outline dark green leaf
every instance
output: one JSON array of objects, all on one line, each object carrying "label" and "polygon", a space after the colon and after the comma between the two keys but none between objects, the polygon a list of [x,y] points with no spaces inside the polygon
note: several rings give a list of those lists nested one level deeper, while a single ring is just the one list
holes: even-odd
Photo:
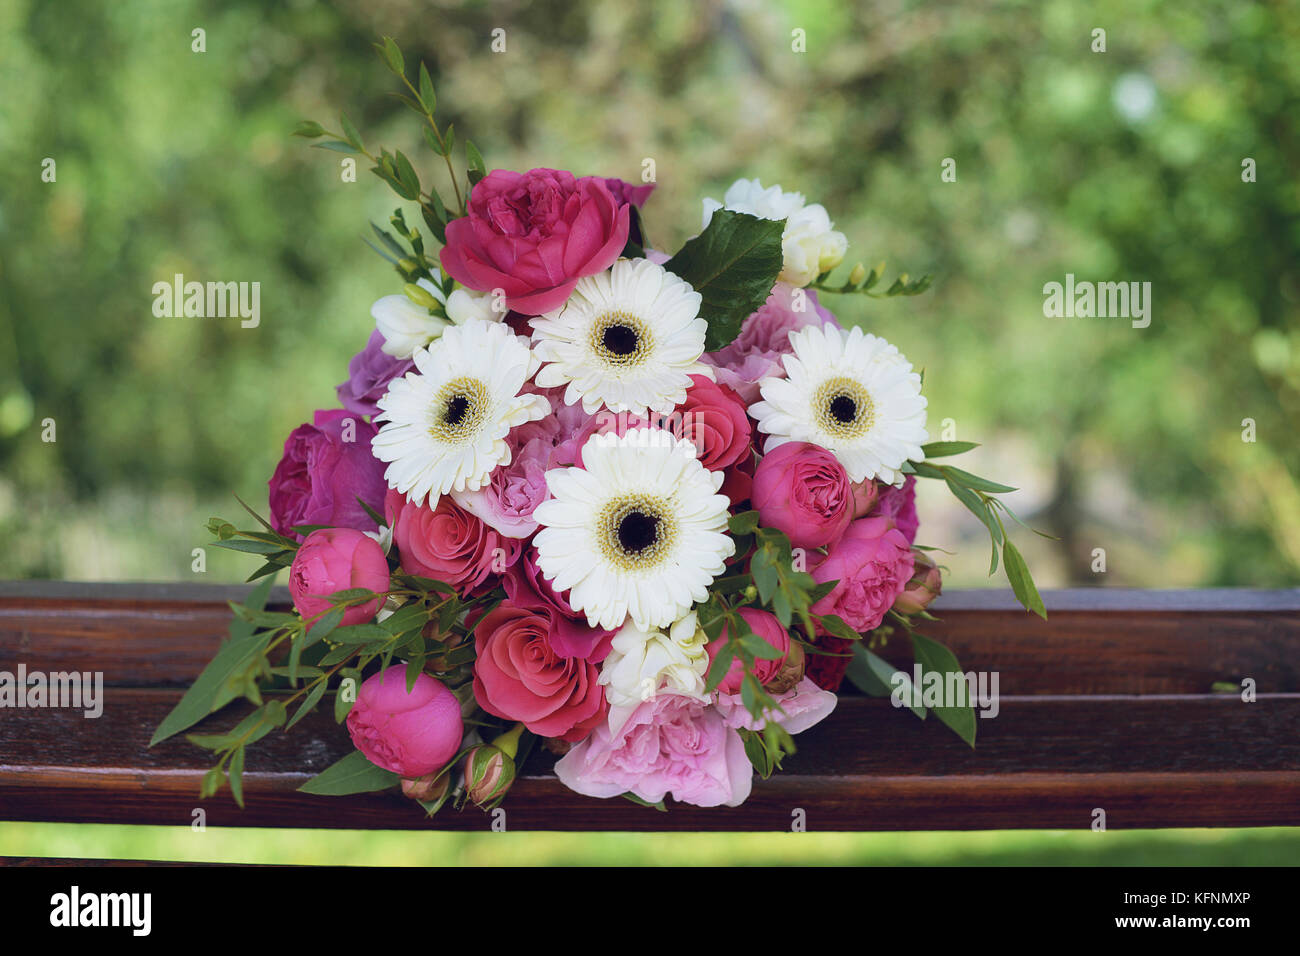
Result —
[{"label": "dark green leaf", "polygon": [[957,455],[973,449],[979,447],[978,443],[966,441],[941,441],[930,443],[922,446],[922,450],[926,458],[947,457]]},{"label": "dark green leaf", "polygon": [[374,765],[359,751],[353,751],[298,788],[302,792],[320,795],[346,795],[386,789],[400,782],[399,775]]},{"label": "dark green leaf", "polygon": [[[951,706],[940,706],[930,708],[939,720],[951,729],[970,746],[974,747],[977,720],[969,694],[969,687],[955,655],[943,644],[913,632],[911,636],[915,659],[922,667],[922,689],[924,693],[927,672],[936,672],[943,681],[945,691],[950,685],[956,692],[956,702]],[[956,674],[958,679],[948,680],[948,674]]]},{"label": "dark green leaf", "polygon": [[1003,545],[1003,560],[1007,577],[1017,598],[1025,608],[1037,614],[1045,620],[1047,616],[1044,604],[1033,580],[1028,567],[1018,550],[1008,538]]}]

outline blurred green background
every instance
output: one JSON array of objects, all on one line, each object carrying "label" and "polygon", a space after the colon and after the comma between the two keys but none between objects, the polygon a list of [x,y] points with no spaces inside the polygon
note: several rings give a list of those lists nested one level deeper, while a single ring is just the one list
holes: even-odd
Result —
[{"label": "blurred green background", "polygon": [[[431,67],[443,117],[480,147],[490,167],[555,166],[638,181],[646,158],[654,159],[659,186],[645,212],[654,245],[671,250],[699,227],[700,202],[742,175],[780,184],[825,205],[851,244],[841,275],[858,260],[936,279],[932,291],[912,300],[824,299],[841,319],[886,336],[925,371],[933,433],[985,442],[963,466],[1021,486],[1009,502],[1057,541],[1020,535],[1041,586],[1294,586],[1300,578],[1300,133],[1300,4],[1126,0],[981,3],[964,8],[904,2],[836,3],[825,0],[667,0],[652,3],[366,0],[335,2],[1,0],[0,10],[0,486],[0,578],[242,580],[253,563],[212,548],[199,575],[191,557],[210,514],[238,518],[234,492],[260,507],[285,434],[319,407],[332,407],[349,358],[368,338],[372,300],[399,290],[396,274],[361,242],[369,219],[383,223],[400,201],[362,167],[355,183],[341,180],[340,157],[287,134],[304,117],[335,127],[344,108],[369,142],[405,150],[442,189],[446,184],[369,43],[387,33]],[[1070,273],[1083,280],[1152,282],[1152,325],[1136,330],[1124,319],[1044,318],[1042,285]],[[188,279],[261,282],[261,326],[243,330],[236,319],[155,318],[151,287],[178,272]],[[947,587],[988,586],[982,528],[939,488],[922,487],[923,542],[953,550]],[[44,159],[56,160],[57,181],[41,181]],[[490,52],[495,29],[505,30],[506,52]],[[944,160],[955,160],[956,182],[940,179]],[[206,52],[192,51],[193,30],[203,29]],[[49,418],[58,440],[41,440]]]}]

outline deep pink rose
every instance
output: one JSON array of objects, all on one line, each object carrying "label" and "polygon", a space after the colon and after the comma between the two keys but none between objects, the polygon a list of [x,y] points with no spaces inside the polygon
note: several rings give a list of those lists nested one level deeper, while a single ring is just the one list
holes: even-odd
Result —
[{"label": "deep pink rose", "polygon": [[752,506],[760,513],[760,524],[782,530],[796,547],[818,548],[831,544],[843,534],[853,517],[855,506],[854,493],[846,471],[834,454],[819,446],[803,442],[788,442],[775,447],[761,459],[755,471],[751,495]]},{"label": "deep pink rose", "polygon": [[574,741],[582,740],[607,717],[607,705],[603,688],[598,684],[599,670],[591,661],[558,656],[548,638],[550,618],[543,613],[516,607],[506,601],[478,620],[474,628],[477,659],[474,666],[474,696],[485,711],[505,719],[523,722],[529,731],[542,736]]},{"label": "deep pink rose", "polygon": [[879,497],[869,516],[890,518],[911,544],[915,542],[919,524],[915,498],[915,476],[909,475],[901,487],[886,486],[881,488]]},{"label": "deep pink rose", "polygon": [[536,549],[530,546],[506,574],[502,581],[508,600],[512,605],[546,615],[549,621],[548,638],[555,653],[562,657],[578,657],[597,663],[603,661],[610,651],[613,632],[591,627],[587,624],[585,615],[574,612],[567,600],[567,591],[557,595],[550,583],[541,575],[536,562]]},{"label": "deep pink rose", "polygon": [[751,453],[751,425],[745,404],[733,389],[716,383],[700,375],[692,375],[685,401],[676,407],[671,418],[673,433],[692,442],[697,450],[699,460],[707,469],[720,471],[745,460]]},{"label": "deep pink rose", "polygon": [[371,763],[410,779],[427,775],[443,768],[460,750],[464,730],[460,704],[454,694],[439,681],[424,673],[419,674],[411,691],[407,692],[406,665],[395,665],[363,681],[346,721],[353,742]]},{"label": "deep pink rose", "polygon": [[854,520],[825,558],[818,561],[810,570],[816,582],[838,581],[831,592],[812,606],[811,610],[818,615],[836,614],[855,630],[863,633],[878,626],[912,576],[915,561],[909,543],[889,518],[878,517]]},{"label": "deep pink rose", "polygon": [[377,512],[383,503],[385,491],[384,464],[372,455],[370,444],[378,428],[353,412],[337,409],[316,411],[313,424],[303,424],[291,432],[285,443],[283,456],[268,483],[271,522],[279,533],[302,540],[291,528],[304,525],[326,525],[368,531],[375,530],[376,524],[357,501],[358,497]]},{"label": "deep pink rose", "polygon": [[[744,607],[738,613],[750,627],[752,631],[783,654],[779,659],[754,659],[753,674],[760,684],[765,685],[783,668],[790,646],[789,635],[774,614],[756,608]],[[739,694],[744,676],[743,662],[737,656],[734,660],[718,688],[724,693]],[[706,649],[711,663],[729,639],[728,629],[725,625],[718,639],[707,642]]]},{"label": "deep pink rose", "polygon": [[[297,550],[291,565],[288,587],[295,607],[306,620],[330,609],[329,595],[354,588],[365,588],[383,596],[389,589],[389,567],[383,551],[376,541],[359,531],[343,528],[329,528],[312,531]],[[363,605],[348,607],[342,619],[342,625],[353,625],[369,621],[376,615],[382,603],[382,596]]]},{"label": "deep pink rose", "polygon": [[630,206],[612,195],[604,180],[596,177],[576,178],[566,170],[534,169],[524,173],[495,169],[473,187],[466,216],[449,222],[440,259],[443,269],[464,286],[482,292],[503,289],[509,309],[536,316],[560,307],[580,278],[606,270],[618,258],[628,238]]},{"label": "deep pink rose", "polygon": [[442,581],[455,587],[460,594],[466,595],[483,585],[490,575],[502,573],[519,558],[522,548],[520,540],[503,536],[460,507],[448,496],[439,497],[436,508],[430,508],[427,504],[415,505],[397,491],[390,488],[385,503],[385,514],[393,531],[393,541],[398,550],[402,569],[408,573]]},{"label": "deep pink rose", "polygon": [[391,381],[406,374],[414,368],[413,360],[394,358],[381,350],[385,340],[383,335],[376,329],[371,332],[366,347],[349,361],[349,380],[336,386],[336,393],[345,409],[362,416],[375,416],[378,412],[377,400],[385,394]]},{"label": "deep pink rose", "polygon": [[753,768],[746,754],[739,732],[727,726],[718,709],[682,695],[661,693],[640,704],[614,734],[606,721],[597,726],[592,734],[557,761],[554,770],[561,783],[578,793],[604,799],[629,792],[652,804],[671,794],[676,801],[707,807],[740,805],[751,793]]},{"label": "deep pink rose", "polygon": [[[833,326],[838,328],[839,324],[831,312],[820,304],[814,290],[796,290],[786,283],[777,283],[765,303],[759,310],[747,317],[737,338],[721,349],[704,355],[701,360],[716,367],[716,380],[734,389],[747,406],[761,399],[758,381],[765,377],[785,377],[781,356],[793,352],[789,342],[789,333],[811,325]],[[796,311],[797,294],[803,294],[804,311]]]}]

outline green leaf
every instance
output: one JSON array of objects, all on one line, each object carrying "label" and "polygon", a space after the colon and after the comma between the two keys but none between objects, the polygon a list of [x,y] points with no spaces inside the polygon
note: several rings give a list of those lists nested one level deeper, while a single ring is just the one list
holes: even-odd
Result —
[{"label": "green leaf", "polygon": [[[945,689],[949,684],[947,674],[964,675],[954,654],[943,644],[913,632],[911,636],[915,659],[922,667],[923,690],[927,672],[937,672],[943,678]],[[939,720],[955,732],[964,741],[973,748],[976,734],[976,717],[969,695],[969,688],[963,675],[960,680],[952,682],[962,703],[952,706],[943,706],[930,708]]]},{"label": "green leaf", "polygon": [[760,518],[759,511],[751,510],[734,515],[730,518],[728,523],[731,533],[740,535],[753,533],[759,525]]},{"label": "green leaf", "polygon": [[429,73],[425,64],[422,60],[419,67],[419,93],[421,104],[427,113],[431,115],[435,112],[436,104],[435,90]]},{"label": "green leaf", "polygon": [[930,443],[922,446],[922,450],[926,458],[947,457],[957,455],[973,449],[979,447],[979,443],[964,441],[941,441]]},{"label": "green leaf", "polygon": [[403,186],[417,197],[421,190],[418,176],[408,158],[399,149],[395,156],[397,174]]},{"label": "green leaf", "polygon": [[313,121],[301,121],[294,130],[292,135],[307,138],[317,138],[325,134],[325,130],[320,124]]},{"label": "green leaf", "polygon": [[344,153],[353,154],[357,154],[361,152],[359,149],[345,142],[334,140],[313,144],[313,148],[319,148]]},{"label": "green leaf", "polygon": [[690,240],[665,265],[666,269],[688,282],[702,297],[701,316],[707,320],[706,349],[711,351],[723,347],[737,336],[744,319],[764,304],[783,266],[782,237],[784,221],[762,219],[748,214],[720,209],[714,212],[709,224],[700,235]]},{"label": "green leaf", "polygon": [[[853,655],[846,672],[846,677],[862,692],[874,697],[892,697],[896,688],[896,674],[901,674],[904,687],[909,688],[913,686],[911,677],[871,651],[861,641],[853,647]],[[927,711],[923,705],[911,703],[910,690],[906,697],[908,709],[921,719],[926,719]]]},{"label": "green leaf", "polygon": [[1017,598],[1024,607],[1046,620],[1047,616],[1045,607],[1026,563],[1017,548],[1007,539],[1003,546],[1003,560],[1007,577]]},{"label": "green leaf", "polygon": [[1009,486],[986,479],[980,477],[951,465],[946,465],[941,467],[945,476],[967,487],[989,493],[1005,493],[1017,491],[1015,487]]},{"label": "green leaf", "polygon": [[359,751],[353,751],[299,787],[299,791],[312,794],[337,796],[376,791],[386,789],[400,782],[400,775],[374,765]]},{"label": "green leaf", "polygon": [[[340,113],[340,122],[345,137],[349,144],[355,147],[355,152],[360,152],[364,151],[364,144],[356,128],[345,113]],[[320,144],[327,148],[331,148],[326,144]]]},{"label": "green leaf", "polygon": [[238,806],[242,809],[244,805],[242,779],[245,755],[245,747],[239,746],[232,754],[228,767],[228,777],[232,794]]},{"label": "green leaf", "polygon": [[945,479],[945,483],[956,498],[984,524],[989,532],[993,544],[989,574],[994,574],[997,566],[997,549],[1003,539],[1002,527],[983,499],[975,492],[949,479]]},{"label": "green leaf", "polygon": [[404,76],[404,58],[398,45],[392,37],[384,37],[381,45],[375,43],[375,47],[390,70],[396,75]]},{"label": "green leaf", "polygon": [[286,731],[291,728],[315,708],[325,693],[328,684],[328,680],[322,680],[313,686],[294,715],[285,726]]},{"label": "green leaf", "polygon": [[486,176],[487,172],[485,164],[480,152],[471,141],[467,140],[465,145],[470,185],[472,186]]},{"label": "green leaf", "polygon": [[662,799],[656,803],[651,803],[641,798],[630,792],[628,792],[621,795],[632,802],[644,807],[656,809],[661,812],[668,812]]},{"label": "green leaf", "polygon": [[[152,746],[194,725],[215,710],[228,681],[248,671],[252,663],[264,653],[272,635],[270,631],[254,632],[253,624],[235,617],[230,626],[230,636],[177,704],[156,729],[150,741]],[[245,603],[247,607],[257,610],[264,608],[274,578],[269,576],[251,592]]]}]

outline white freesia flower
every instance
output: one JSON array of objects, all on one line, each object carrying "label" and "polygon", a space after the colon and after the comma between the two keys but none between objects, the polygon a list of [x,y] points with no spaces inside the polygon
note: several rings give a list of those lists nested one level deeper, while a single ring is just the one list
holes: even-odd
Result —
[{"label": "white freesia flower", "polygon": [[835,230],[826,210],[821,204],[807,204],[804,196],[796,192],[784,192],[778,185],[763,189],[760,180],[739,179],[728,189],[722,202],[706,198],[704,204],[703,227],[707,227],[714,211],[721,208],[747,213],[764,219],[785,220],[782,242],[784,260],[780,280],[798,287],[804,287],[842,262],[847,250],[847,240],[843,234]]},{"label": "white freesia flower", "polygon": [[[377,328],[385,339],[382,349],[385,353],[399,359],[409,359],[417,349],[424,347],[439,337],[449,325],[447,321],[430,313],[428,309],[416,303],[403,293],[381,297],[370,309]],[[445,304],[445,297],[440,288],[428,280],[421,278],[415,283],[441,303]]]},{"label": "white freesia flower", "polygon": [[609,727],[616,734],[626,719],[641,703],[662,692],[692,697],[707,703],[710,697],[705,691],[705,676],[710,660],[705,649],[708,637],[698,625],[696,612],[692,611],[671,625],[667,633],[659,629],[643,630],[629,622],[613,638],[609,655],[602,664],[599,683],[606,687],[606,697],[610,705]]},{"label": "white freesia flower", "polygon": [[456,289],[446,298],[445,309],[448,316],[457,326],[474,320],[491,321],[501,321],[505,313],[496,311],[493,307],[493,296],[489,293],[477,293],[464,289]]}]

